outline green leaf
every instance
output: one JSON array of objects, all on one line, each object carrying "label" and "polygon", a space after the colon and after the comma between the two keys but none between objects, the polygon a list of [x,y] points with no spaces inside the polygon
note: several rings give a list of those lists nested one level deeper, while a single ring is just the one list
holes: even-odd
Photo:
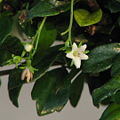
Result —
[{"label": "green leaf", "polygon": [[[67,73],[65,69],[64,68],[60,68],[60,69],[53,70],[49,72],[48,72],[42,77],[38,80],[36,82],[34,86],[31,95],[32,93],[32,98],[33,100],[37,100],[36,104],[38,115],[43,115],[51,113],[55,111],[58,111],[62,109],[63,107],[67,102],[69,97],[68,92],[68,83],[66,86],[65,82],[66,83],[63,78],[67,75]],[[70,82],[69,83],[70,85]]]},{"label": "green leaf", "polygon": [[4,42],[2,46],[8,51],[13,54],[17,55],[21,55],[22,52],[24,48],[22,44],[17,38],[13,37],[8,37],[5,42]]},{"label": "green leaf", "polygon": [[7,50],[3,48],[0,48],[0,66],[3,66],[7,60],[9,60],[11,57],[11,53]]},{"label": "green leaf", "polygon": [[118,23],[120,27],[120,17],[118,17]]},{"label": "green leaf", "polygon": [[84,27],[85,26],[89,26],[97,23],[100,22],[100,21],[102,17],[102,10],[100,9],[92,13],[91,13],[88,11],[84,9],[78,9],[74,11],[74,15],[75,19],[79,26]]},{"label": "green leaf", "polygon": [[120,105],[118,104],[112,104],[110,105],[109,105],[102,115],[100,119],[101,120],[119,120],[120,118]]},{"label": "green leaf", "polygon": [[[43,76],[39,79],[37,80],[32,91],[32,99],[34,100],[39,99],[40,94],[38,93],[42,90],[40,89],[44,90],[44,86],[47,87],[49,87],[50,90],[53,84],[54,85],[58,78],[58,81],[63,79],[60,77],[63,77],[59,75],[63,74],[63,75],[66,74],[66,70],[64,73],[63,69],[59,68],[61,69],[56,69],[48,72]],[[45,90],[49,92],[48,88],[47,90],[46,88]],[[41,85],[43,87],[38,87]],[[60,71],[60,74],[59,73]],[[39,84],[40,83],[42,84]],[[46,84],[47,83],[49,84]]]},{"label": "green leaf", "polygon": [[57,58],[60,54],[59,47],[60,49],[60,46],[56,46],[54,47],[53,47],[49,49],[48,48],[48,52],[46,52],[46,54],[40,57],[40,55],[38,54],[35,55],[33,60],[32,63],[33,61],[33,66],[37,69],[39,70],[35,72],[34,76],[34,80],[36,80],[43,76],[47,71],[53,64]]},{"label": "green leaf", "polygon": [[115,75],[120,73],[120,54],[118,54],[118,55],[113,62],[113,63],[111,71],[111,75],[114,76],[115,76]]},{"label": "green leaf", "polygon": [[87,79],[87,81],[90,93],[92,94],[92,93],[95,89],[100,87],[109,81],[111,78],[110,70],[106,70],[108,71],[101,72],[96,74],[97,73],[93,74],[90,74]]},{"label": "green leaf", "polygon": [[0,62],[0,66],[2,66],[6,64],[6,60],[7,61],[12,58],[12,54],[19,55],[21,55],[23,48],[23,47],[19,40],[15,38],[11,37],[8,37],[1,47],[0,48],[0,59],[1,57]]},{"label": "green leaf", "polygon": [[96,89],[93,91],[93,96],[92,94],[93,98],[93,101],[94,105],[98,105],[100,103],[104,100],[116,94],[116,92],[120,90],[120,74],[119,74],[115,76],[108,82],[101,87]]},{"label": "green leaf", "polygon": [[118,2],[120,2],[120,0],[115,0]]},{"label": "green leaf", "polygon": [[116,55],[120,53],[119,47],[120,49],[120,44],[118,43],[111,43],[113,44],[108,44],[97,47],[92,50],[89,55],[89,59],[83,63],[83,68],[82,66],[83,72],[88,73],[96,73],[104,71],[110,68],[113,63],[113,59],[117,56]]},{"label": "green leaf", "polygon": [[118,1],[112,0],[107,3],[109,4],[106,4],[106,8],[107,8],[112,12],[110,13],[115,13],[120,12],[120,3]]},{"label": "green leaf", "polygon": [[35,17],[38,17],[51,16],[57,15],[68,10],[70,6],[71,5],[67,2],[66,4],[66,2],[61,4],[58,4],[58,5],[54,3],[52,3],[49,1],[39,1],[39,3],[37,3],[33,8],[32,7],[28,13],[28,18],[31,19]]},{"label": "green leaf", "polygon": [[112,100],[111,101],[117,104],[120,104],[120,91],[117,91],[116,94],[111,97]]},{"label": "green leaf", "polygon": [[13,104],[14,105],[17,107],[19,106],[18,103],[18,99],[20,92],[21,89],[23,85],[23,81],[21,80],[21,76],[22,70],[16,69],[15,69],[10,73],[9,77],[8,86],[9,97],[11,101]]},{"label": "green leaf", "polygon": [[81,96],[82,91],[83,89],[85,78],[85,74],[80,74],[80,75],[76,77],[72,84],[70,88],[70,102],[73,107],[76,107]]},{"label": "green leaf", "polygon": [[0,4],[2,1],[4,0],[0,0]]},{"label": "green leaf", "polygon": [[11,18],[9,17],[1,16],[0,14],[0,45],[5,41],[7,37],[10,33],[12,29],[12,24],[13,26],[12,22],[13,22]]},{"label": "green leaf", "polygon": [[55,111],[59,111],[57,112],[61,111],[67,102],[69,98],[69,86],[70,82],[66,87],[66,85],[62,85],[58,87],[57,86],[57,90],[56,87],[54,90],[49,96],[47,100],[41,113],[39,113],[41,109],[39,105],[41,105],[40,101],[41,102],[39,99],[36,103],[37,109],[39,115],[43,115],[55,112]]},{"label": "green leaf", "polygon": [[37,51],[41,52],[41,54],[51,46],[56,39],[57,33],[56,29],[55,28],[52,24],[48,23],[46,23],[43,28],[41,32],[41,34],[38,45],[38,50]]}]

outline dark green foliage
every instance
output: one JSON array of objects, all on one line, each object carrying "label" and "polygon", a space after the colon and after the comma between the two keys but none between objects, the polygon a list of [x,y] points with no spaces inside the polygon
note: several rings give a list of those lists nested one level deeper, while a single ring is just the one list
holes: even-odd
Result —
[{"label": "dark green foliage", "polygon": [[101,87],[94,90],[93,95],[93,101],[96,106],[104,100],[107,99],[107,98],[112,96],[116,94],[116,92],[120,90],[120,75],[119,74],[115,76],[108,82]]},{"label": "dark green foliage", "polygon": [[89,59],[88,60],[84,62],[83,69],[84,72],[91,73],[96,73],[106,70],[110,68],[113,62],[113,60],[120,51],[119,50],[120,44],[118,43],[115,43],[111,44],[100,46],[92,50],[89,55]]},{"label": "dark green foliage", "polygon": [[33,88],[32,93],[32,99],[37,101],[36,104],[38,115],[43,115],[51,113],[55,111],[60,111],[64,106],[67,102],[69,97],[69,90],[70,80],[68,85],[68,81],[66,85],[65,79],[62,79],[66,77],[67,73],[65,69],[64,68],[60,68],[60,69],[53,70],[49,72],[47,72],[44,76],[37,80]]},{"label": "dark green foliage", "polygon": [[39,1],[39,3],[38,3],[32,8],[30,10],[28,14],[29,19],[32,19],[33,17],[37,17],[52,16],[57,15],[63,12],[64,12],[69,9],[70,5],[71,4],[65,3],[61,1],[61,3],[58,3],[58,6],[57,3],[57,1],[52,1],[50,2],[49,0],[47,1]]},{"label": "dark green foliage", "polygon": [[[21,75],[24,69],[29,68],[33,75],[33,79],[30,81],[35,83],[31,93],[32,99],[36,101],[36,106],[37,112],[39,116],[45,115],[57,111],[57,112],[61,111],[68,101],[69,99],[72,106],[76,107],[80,99],[84,85],[84,81],[88,84],[90,93],[92,97],[94,106],[98,106],[102,104],[110,106],[105,110],[100,120],[116,120],[120,119],[120,51],[120,0],[75,0],[73,4],[74,9],[73,14],[74,15],[72,27],[70,39],[78,45],[80,42],[87,44],[87,47],[89,59],[85,61],[82,61],[80,69],[76,69],[75,66],[70,66],[71,60],[67,59],[65,51],[59,50],[65,46],[64,44],[68,37],[68,30],[64,36],[63,33],[66,29],[70,29],[69,23],[70,23],[71,2],[70,0],[4,0],[0,0],[0,66],[8,65],[8,60],[11,60],[14,55],[22,59],[16,66],[16,68],[9,73],[8,90],[10,99],[13,104],[17,107],[19,106],[18,101],[19,94],[23,84],[27,82],[21,80]],[[32,44],[33,46],[32,50],[28,51],[24,49],[26,44]],[[43,18],[46,19],[45,23],[42,28],[38,27],[43,23]],[[71,50],[70,46],[67,46],[67,52]],[[60,42],[63,45],[56,45]],[[37,42],[36,38],[39,38]],[[33,51],[36,53],[33,55]]]},{"label": "dark green foliage", "polygon": [[0,15],[0,45],[4,42],[10,33],[12,29],[13,22],[12,19],[6,16],[4,16]]},{"label": "dark green foliage", "polygon": [[8,86],[9,97],[13,104],[17,107],[19,106],[18,102],[18,98],[20,93],[21,88],[22,88],[24,81],[21,80],[21,77],[22,71],[17,69],[15,69],[10,73],[9,77]]},{"label": "dark green foliage", "polygon": [[85,76],[86,77],[84,74],[80,74],[80,75],[76,77],[74,81],[73,81],[71,86],[70,89],[70,102],[73,107],[76,107],[81,96],[82,91],[84,86],[84,81],[86,80]]}]

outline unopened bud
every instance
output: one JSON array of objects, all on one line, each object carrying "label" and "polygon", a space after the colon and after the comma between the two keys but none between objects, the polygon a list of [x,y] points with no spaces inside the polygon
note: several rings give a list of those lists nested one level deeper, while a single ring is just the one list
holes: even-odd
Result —
[{"label": "unopened bud", "polygon": [[27,52],[30,52],[32,50],[33,46],[34,45],[28,44],[27,43],[24,47]]},{"label": "unopened bud", "polygon": [[29,83],[33,78],[33,76],[32,71],[31,73],[29,69],[25,69],[22,73],[21,78],[21,80],[25,80]]}]

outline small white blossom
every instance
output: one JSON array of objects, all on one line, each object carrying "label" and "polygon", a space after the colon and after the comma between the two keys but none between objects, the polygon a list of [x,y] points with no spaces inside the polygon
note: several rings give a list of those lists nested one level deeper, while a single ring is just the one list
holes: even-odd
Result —
[{"label": "small white blossom", "polygon": [[87,47],[87,45],[85,44],[79,47],[75,44],[77,43],[73,43],[72,47],[72,51],[66,54],[66,57],[72,59],[74,64],[76,67],[76,68],[80,68],[81,64],[81,60],[87,60],[88,58],[88,57],[85,53],[85,51]]},{"label": "small white blossom", "polygon": [[33,46],[34,45],[28,44],[27,43],[24,47],[27,52],[30,52],[32,50]]}]

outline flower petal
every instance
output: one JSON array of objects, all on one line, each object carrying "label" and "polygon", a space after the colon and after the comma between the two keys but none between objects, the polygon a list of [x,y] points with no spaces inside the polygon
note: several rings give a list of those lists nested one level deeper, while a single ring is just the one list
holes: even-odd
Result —
[{"label": "flower petal", "polygon": [[85,51],[87,47],[87,45],[86,44],[82,45],[79,49],[81,51]]},{"label": "flower petal", "polygon": [[87,60],[88,59],[88,55],[84,54],[81,54],[80,57],[81,60]]},{"label": "flower petal", "polygon": [[74,64],[76,67],[76,68],[80,68],[81,64],[81,61],[79,57],[75,57],[73,60]]},{"label": "flower petal", "polygon": [[76,43],[73,43],[72,47],[72,51],[76,51],[78,48]]},{"label": "flower petal", "polygon": [[66,54],[66,57],[72,59],[74,58],[73,53],[74,52],[70,52]]}]

